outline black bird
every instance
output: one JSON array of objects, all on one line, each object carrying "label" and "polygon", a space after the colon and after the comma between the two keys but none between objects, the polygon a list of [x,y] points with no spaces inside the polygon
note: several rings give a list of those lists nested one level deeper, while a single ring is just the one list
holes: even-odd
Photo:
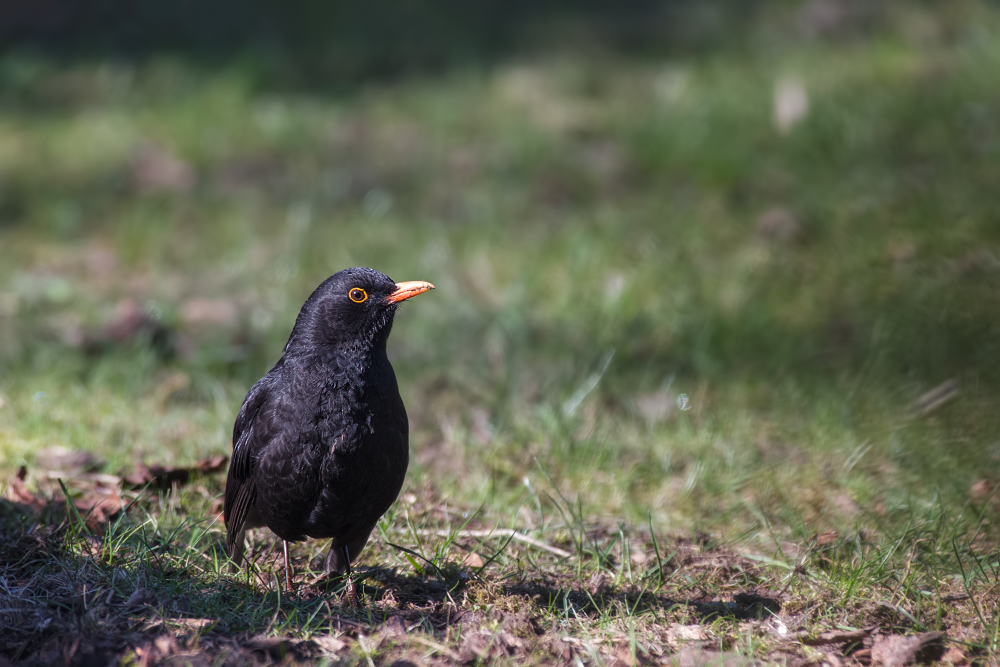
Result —
[{"label": "black bird", "polygon": [[363,548],[377,522],[398,496],[408,464],[408,420],[385,346],[399,302],[434,288],[433,284],[417,281],[398,283],[371,268],[353,268],[340,271],[323,282],[304,303],[279,362],[250,389],[236,418],[224,506],[228,553],[238,569],[243,560],[245,529],[266,526],[283,540],[286,586],[292,589],[287,543],[312,538],[333,538],[325,570],[347,576],[350,601],[357,603],[351,576],[351,565]]}]

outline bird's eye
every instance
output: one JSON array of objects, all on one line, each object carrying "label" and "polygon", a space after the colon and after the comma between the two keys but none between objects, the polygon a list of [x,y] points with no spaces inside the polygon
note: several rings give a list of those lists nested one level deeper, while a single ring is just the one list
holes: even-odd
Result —
[{"label": "bird's eye", "polygon": [[356,287],[351,289],[348,293],[349,298],[356,303],[362,303],[368,299],[368,295],[365,290]]}]

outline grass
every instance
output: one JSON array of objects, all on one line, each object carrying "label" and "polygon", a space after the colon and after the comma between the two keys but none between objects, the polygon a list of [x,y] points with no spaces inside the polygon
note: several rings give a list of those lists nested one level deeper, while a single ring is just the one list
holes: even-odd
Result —
[{"label": "grass", "polygon": [[[10,54],[0,64],[0,455],[6,477],[23,464],[39,504],[4,503],[3,655],[15,661],[115,657],[128,662],[336,661],[374,665],[396,660],[604,664],[670,661],[692,646],[761,659],[868,663],[871,638],[855,649],[803,642],[826,630],[878,626],[882,635],[943,631],[954,662],[987,662],[1000,640],[996,514],[1000,223],[993,196],[1000,146],[997,16],[986,11],[927,42],[884,33],[845,45],[790,45],[660,62],[556,56],[342,92],[279,92],[255,87],[249,65],[197,68],[180,61],[56,63]],[[276,589],[277,557],[267,533],[256,535],[258,577],[228,574],[221,553],[221,475],[195,475],[186,486],[114,490],[129,510],[100,523],[76,511],[37,460],[42,449],[57,445],[98,455],[103,474],[128,472],[136,460],[176,467],[229,451],[232,422],[246,389],[276,360],[301,301],[328,274],[353,264],[375,266],[398,280],[427,279],[439,288],[400,311],[389,348],[411,419],[411,469],[405,490],[360,560],[367,606],[353,611],[312,566],[323,544],[297,544],[298,594]],[[809,114],[785,134],[771,118],[775,82],[800,78],[809,93]],[[64,475],[69,497],[88,498],[101,483],[83,472]],[[918,399],[949,380],[958,393],[932,408]]]}]

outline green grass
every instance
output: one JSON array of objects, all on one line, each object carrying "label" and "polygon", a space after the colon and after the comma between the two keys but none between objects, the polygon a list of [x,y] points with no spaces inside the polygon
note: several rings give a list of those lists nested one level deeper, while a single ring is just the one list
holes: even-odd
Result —
[{"label": "green grass", "polygon": [[[609,663],[638,655],[667,660],[681,645],[672,633],[678,625],[700,625],[709,646],[761,657],[821,657],[819,651],[776,635],[879,624],[885,633],[942,630],[969,657],[985,661],[999,641],[996,500],[1000,383],[1000,222],[994,191],[1000,176],[1000,56],[997,16],[984,10],[975,23],[926,44],[883,35],[845,46],[802,45],[664,62],[552,57],[333,94],[261,91],[247,66],[197,69],[180,61],[56,65],[43,59],[8,55],[0,64],[0,451],[5,474],[27,465],[30,483],[57,500],[39,521],[6,504],[6,591],[21,634],[2,648],[8,657],[63,651],[59,631],[80,633],[96,652],[102,632],[165,638],[165,648],[106,649],[141,661],[145,650],[237,660],[252,634],[293,638],[254,656],[289,650],[305,662],[326,651],[362,665],[428,658]],[[232,423],[245,390],[276,360],[301,301],[329,273],[353,265],[372,265],[398,280],[429,279],[439,288],[400,311],[389,348],[411,419],[411,469],[404,494],[361,559],[370,606],[356,613],[319,581],[292,597],[273,586],[277,568],[263,534],[258,581],[225,572],[213,500],[222,494],[222,476],[200,477],[175,492],[136,491],[131,512],[89,538],[36,464],[36,451],[56,444],[101,455],[110,474],[130,469],[134,460],[181,466],[229,449]],[[810,113],[785,135],[771,121],[774,85],[797,76],[809,91]],[[162,333],[112,342],[106,330],[128,300],[153,316]],[[518,540],[461,536],[467,513],[473,530],[514,529],[572,555],[566,559]],[[954,399],[922,415],[913,402],[949,379],[959,388]],[[158,187],[142,169],[171,170],[167,153],[183,162],[180,189]],[[309,562],[323,545],[308,543],[294,549],[302,581],[314,581]],[[754,591],[782,603],[776,618],[759,606],[733,598]],[[73,610],[84,586],[105,601],[99,612]],[[124,605],[138,587],[155,591],[146,613]],[[218,322],[199,321],[196,310],[205,298],[227,314]],[[339,651],[291,641],[341,636]],[[399,616],[410,630],[405,636],[384,629],[384,618]],[[474,640],[449,619],[461,611],[469,615]],[[469,549],[490,563],[481,570],[461,562]],[[183,618],[213,621],[193,629]]]}]

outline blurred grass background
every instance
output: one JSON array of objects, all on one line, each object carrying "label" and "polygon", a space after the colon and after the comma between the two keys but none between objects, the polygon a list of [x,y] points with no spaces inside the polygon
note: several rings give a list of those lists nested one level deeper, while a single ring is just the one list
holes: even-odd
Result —
[{"label": "blurred grass background", "polygon": [[[531,497],[545,472],[595,516],[734,535],[772,525],[803,538],[832,527],[905,523],[938,507],[961,513],[999,482],[1000,228],[1000,9],[986,2],[759,2],[504,3],[378,3],[208,4],[197,14],[162,4],[18,5],[5,25],[0,80],[0,459],[9,472],[52,444],[98,453],[110,472],[128,468],[135,458],[175,464],[230,450],[231,425],[246,389],[276,361],[301,302],[328,275],[347,266],[370,265],[398,280],[432,280],[439,289],[401,309],[389,347],[411,419],[411,485],[431,484],[459,504],[513,507]],[[915,400],[950,380],[955,398],[922,414]]]}]

